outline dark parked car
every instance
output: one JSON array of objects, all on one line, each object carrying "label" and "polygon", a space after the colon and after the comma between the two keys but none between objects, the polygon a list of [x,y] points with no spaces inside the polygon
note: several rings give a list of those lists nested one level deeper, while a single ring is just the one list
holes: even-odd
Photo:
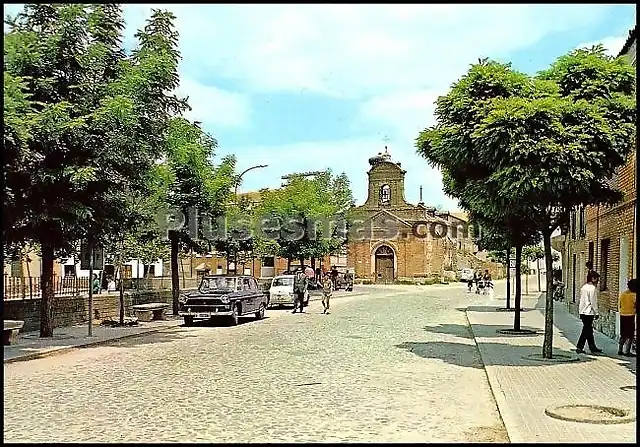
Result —
[{"label": "dark parked car", "polygon": [[251,314],[255,314],[256,320],[264,317],[267,306],[267,297],[258,285],[256,279],[250,276],[209,275],[203,277],[198,290],[179,296],[179,315],[183,316],[185,325],[190,325],[196,320],[208,320],[220,317],[227,317],[233,325],[237,325],[239,317]]}]

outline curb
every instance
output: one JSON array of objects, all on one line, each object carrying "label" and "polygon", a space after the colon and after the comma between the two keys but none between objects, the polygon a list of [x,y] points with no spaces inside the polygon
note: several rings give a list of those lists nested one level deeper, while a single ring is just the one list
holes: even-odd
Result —
[{"label": "curb", "polygon": [[473,337],[473,340],[481,360],[483,367],[496,407],[500,419],[505,429],[508,440],[507,442],[510,443],[514,442],[512,434],[509,429],[508,425],[505,423],[501,407],[506,409],[506,401],[500,387],[499,383],[488,374],[486,366],[474,332],[473,327],[468,318],[467,311],[469,310],[465,308],[465,318],[469,327],[469,329]]},{"label": "curb", "polygon": [[51,349],[46,351],[27,354],[12,358],[4,359],[4,365],[14,363],[33,360],[67,353],[73,350],[93,346],[100,346],[115,341],[142,336],[153,333],[155,333],[174,328],[180,326],[181,322],[174,325],[151,329],[133,334],[128,334],[104,340],[99,340],[72,346]]}]

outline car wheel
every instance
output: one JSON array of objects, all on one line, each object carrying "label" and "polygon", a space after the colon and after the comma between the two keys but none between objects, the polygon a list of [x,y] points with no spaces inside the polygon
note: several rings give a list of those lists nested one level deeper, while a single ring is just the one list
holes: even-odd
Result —
[{"label": "car wheel", "polygon": [[239,316],[238,305],[234,305],[232,309],[232,314],[230,317],[230,321],[231,325],[235,326],[237,325],[239,320]]},{"label": "car wheel", "polygon": [[264,318],[265,314],[265,305],[263,304],[261,304],[258,311],[255,314],[257,320],[260,320]]},{"label": "car wheel", "polygon": [[191,316],[184,316],[184,324],[185,326],[189,326],[193,325],[194,322],[194,318]]}]

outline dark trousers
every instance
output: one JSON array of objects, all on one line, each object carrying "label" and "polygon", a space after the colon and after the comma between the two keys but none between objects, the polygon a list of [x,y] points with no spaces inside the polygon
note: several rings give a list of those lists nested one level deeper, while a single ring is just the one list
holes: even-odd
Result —
[{"label": "dark trousers", "polygon": [[296,311],[299,303],[300,308],[300,312],[302,312],[304,307],[304,299],[305,293],[303,292],[296,292],[295,294],[294,307],[294,311]]},{"label": "dark trousers", "polygon": [[620,316],[620,329],[619,352],[628,354],[631,348],[635,334],[635,316]]},{"label": "dark trousers", "polygon": [[583,325],[581,333],[577,343],[577,348],[583,351],[586,341],[591,351],[597,349],[594,338],[593,327],[594,315],[582,315],[581,313],[580,318],[582,321]]}]

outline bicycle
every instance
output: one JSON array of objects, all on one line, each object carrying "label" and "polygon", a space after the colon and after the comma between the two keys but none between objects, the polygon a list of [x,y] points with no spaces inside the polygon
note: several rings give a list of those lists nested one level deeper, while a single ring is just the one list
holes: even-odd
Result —
[{"label": "bicycle", "polygon": [[565,295],[565,288],[563,284],[561,283],[557,283],[553,285],[553,297],[554,301],[560,301],[560,302],[564,301]]}]

